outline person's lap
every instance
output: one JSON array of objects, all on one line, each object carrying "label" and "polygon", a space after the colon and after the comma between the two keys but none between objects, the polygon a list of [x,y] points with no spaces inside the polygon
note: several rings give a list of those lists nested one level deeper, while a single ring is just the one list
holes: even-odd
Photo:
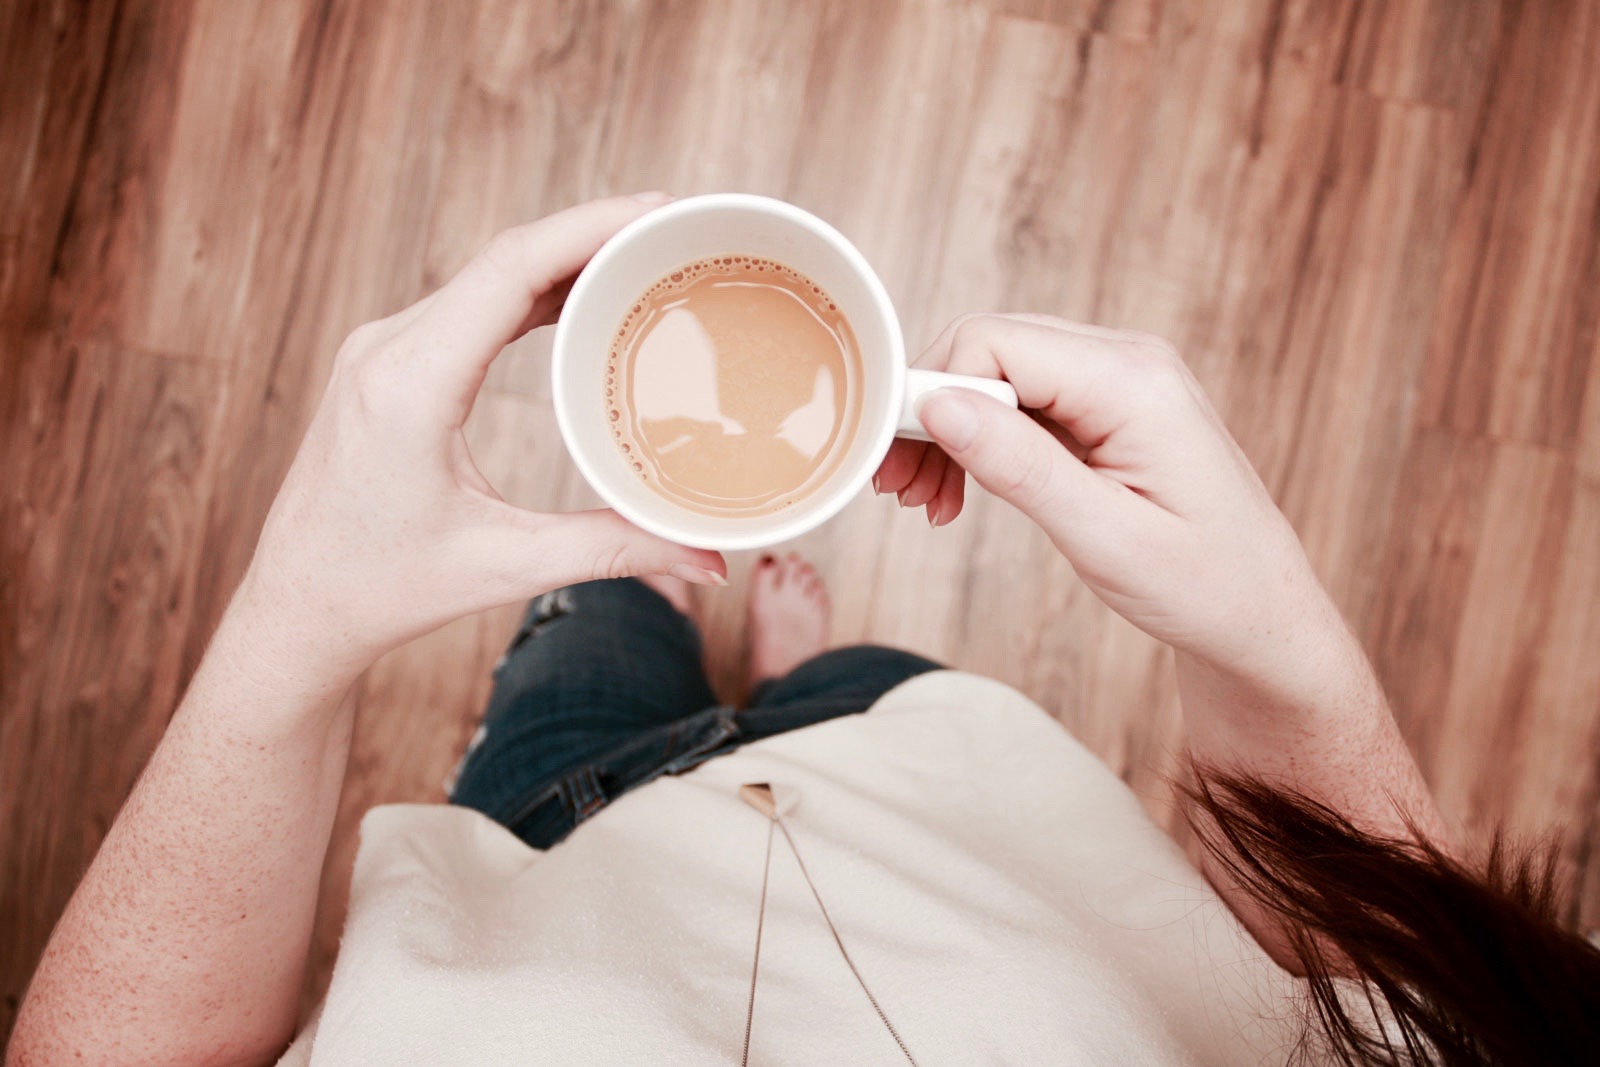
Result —
[{"label": "person's lap", "polygon": [[481,728],[461,763],[450,801],[482,811],[537,848],[550,847],[611,799],[664,773],[678,773],[744,743],[866,709],[890,688],[940,665],[912,653],[870,645],[834,649],[806,660],[782,677],[757,685],[747,708],[738,711],[718,704],[702,668],[700,638],[694,623],[641,581],[623,579],[583,583],[534,599],[507,652],[496,667],[494,686]]}]

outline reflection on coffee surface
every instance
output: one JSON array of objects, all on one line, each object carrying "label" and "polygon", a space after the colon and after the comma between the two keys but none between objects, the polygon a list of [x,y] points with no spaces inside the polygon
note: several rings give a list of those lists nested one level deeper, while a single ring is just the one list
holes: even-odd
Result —
[{"label": "reflection on coffee surface", "polygon": [[781,264],[757,257],[731,255],[695,260],[654,284],[630,306],[608,354],[605,393],[615,443],[635,471],[657,492],[680,506],[711,514],[746,517],[769,514],[803,499],[825,482],[849,450],[860,413],[863,368],[855,336],[831,297],[807,277]]}]

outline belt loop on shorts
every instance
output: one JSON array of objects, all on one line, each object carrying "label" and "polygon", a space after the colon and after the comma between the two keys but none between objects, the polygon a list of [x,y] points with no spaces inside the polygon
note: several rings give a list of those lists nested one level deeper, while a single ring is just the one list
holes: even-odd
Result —
[{"label": "belt loop on shorts", "polygon": [[595,767],[591,765],[585,767],[570,775],[561,782],[559,789],[564,805],[576,824],[587,819],[607,803],[607,797]]},{"label": "belt loop on shorts", "polygon": [[680,732],[676,732],[663,755],[660,767],[637,784],[642,784],[660,774],[679,775],[691,770],[707,760],[737,746],[732,744],[740,735],[734,708],[718,706],[699,714]]}]

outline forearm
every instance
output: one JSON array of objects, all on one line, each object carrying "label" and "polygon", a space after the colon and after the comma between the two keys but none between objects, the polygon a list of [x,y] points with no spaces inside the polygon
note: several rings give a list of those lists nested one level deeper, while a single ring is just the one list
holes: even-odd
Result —
[{"label": "forearm", "polygon": [[21,1011],[10,1051],[12,1063],[117,1062],[252,1063],[270,1059],[291,1035],[320,878],[348,752],[352,713],[344,700],[349,674],[316,665],[298,674],[287,658],[283,615],[244,589],[232,604],[165,735],[52,936]]},{"label": "forearm", "polygon": [[[1275,789],[1301,794],[1340,813],[1364,833],[1407,838],[1415,828],[1435,843],[1448,847],[1446,832],[1436,806],[1394,720],[1386,698],[1361,646],[1308,571],[1309,586],[1300,594],[1280,601],[1284,613],[1261,621],[1259,657],[1226,668],[1180,652],[1176,660],[1190,753],[1201,772],[1254,778]],[[1203,866],[1216,887],[1260,942],[1281,964],[1297,970],[1299,965],[1282,931],[1228,875],[1225,863],[1207,853]]]},{"label": "forearm", "polygon": [[1398,835],[1406,833],[1408,819],[1435,838],[1442,834],[1436,807],[1395,722],[1382,689],[1361,646],[1308,569],[1302,586],[1275,598],[1274,611],[1257,616],[1256,655],[1225,666],[1180,652],[1177,657],[1178,678],[1190,753],[1201,767],[1259,777],[1274,786],[1292,789],[1339,810],[1365,831]]}]

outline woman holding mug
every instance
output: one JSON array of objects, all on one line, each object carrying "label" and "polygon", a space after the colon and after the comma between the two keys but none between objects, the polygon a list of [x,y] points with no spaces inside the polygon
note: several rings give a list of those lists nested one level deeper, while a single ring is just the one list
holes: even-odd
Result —
[{"label": "woman holding mug", "polygon": [[[705,681],[683,583],[723,584],[724,560],[647,535],[609,513],[535,515],[504,503],[473,465],[461,431],[489,364],[506,342],[557,314],[566,283],[618,228],[666,198],[599,200],[501,235],[438,293],[351,336],[263,531],[255,557],[158,749],[62,918],[25,1000],[7,1061],[224,1064],[281,1062],[1257,1063],[1307,1056],[1348,1063],[1570,1063],[1600,1050],[1600,952],[1554,924],[1545,875],[1503,856],[1481,867],[1456,852],[1364,655],[1313,575],[1295,536],[1175,352],[1157,339],[1036,316],[968,316],[945,330],[918,365],[1010,381],[1028,415],[966,390],[929,394],[918,414],[933,444],[897,442],[875,482],[940,525],[960,513],[966,475],[1029,515],[1112,609],[1174,648],[1195,779],[1190,816],[1207,847],[1204,873],[1193,869],[1122,784],[1041,711],[1009,688],[888,649],[825,649],[826,597],[813,571],[793,557],[760,564],[752,591],[752,706],[718,708]],[[453,793],[454,805],[381,807],[366,817],[343,944],[328,996],[296,1038],[297,1007],[320,875],[350,746],[350,685],[384,652],[461,615],[533,596]]]}]

